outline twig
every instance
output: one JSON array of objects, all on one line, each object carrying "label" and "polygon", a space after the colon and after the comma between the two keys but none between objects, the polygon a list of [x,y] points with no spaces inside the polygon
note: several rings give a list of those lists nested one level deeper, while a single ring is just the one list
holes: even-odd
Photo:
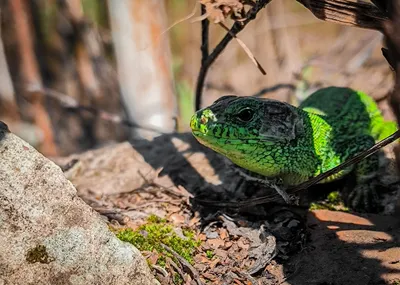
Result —
[{"label": "twig", "polygon": [[[202,43],[201,46],[202,57],[201,61],[202,65],[204,64],[206,60],[209,55],[209,40],[208,42],[209,36],[209,22],[208,18],[206,18],[201,21],[201,29],[202,27],[201,34]],[[206,9],[205,5],[201,4],[201,15],[205,15],[206,13]]]},{"label": "twig", "polygon": [[375,144],[367,150],[360,153],[336,167],[313,178],[297,186],[292,188],[292,190],[288,190],[292,193],[309,188],[311,186],[340,171],[349,166],[357,163],[373,154],[385,146],[395,141],[400,138],[400,129],[388,137]]},{"label": "twig", "polygon": [[163,267],[156,265],[151,265],[152,268],[157,271],[161,273],[164,277],[168,277],[168,273]]},{"label": "twig", "polygon": [[161,244],[162,247],[173,255],[181,264],[186,271],[192,278],[192,279],[196,280],[196,281],[198,285],[202,285],[203,284],[199,278],[200,276],[196,269],[187,261],[180,255],[171,248],[164,244]]},{"label": "twig", "polygon": [[[266,75],[266,73],[264,69],[255,57],[250,50],[245,44],[242,40],[239,39],[236,35],[232,34],[231,34],[233,38],[235,38],[238,43],[242,48],[251,60],[253,62],[263,75]],[[231,33],[231,32],[223,23],[219,23],[219,25],[229,33]]]},{"label": "twig", "polygon": [[260,97],[264,95],[265,94],[276,91],[280,89],[288,89],[294,91],[296,88],[294,84],[284,83],[280,84],[277,84],[273,86],[261,89],[261,90],[251,96],[254,97]]},{"label": "twig", "polygon": [[[305,190],[311,186],[332,175],[349,166],[357,163],[363,159],[373,154],[385,146],[391,143],[400,138],[400,129],[390,136],[379,142],[367,150],[361,152],[352,158],[337,166],[332,169],[317,176],[312,178],[305,182],[287,189],[287,194],[293,194]],[[195,199],[197,203],[207,206],[214,206],[230,208],[237,208],[250,207],[262,204],[278,202],[282,202],[282,198],[279,194],[275,193],[274,194],[268,195],[263,196],[245,201],[225,202],[220,202],[216,201]]]},{"label": "twig", "polygon": [[148,180],[143,173],[139,170],[138,173],[144,181],[145,182],[141,187],[130,192],[128,193],[132,193],[133,191],[137,191],[144,188],[149,187],[153,187],[158,188],[157,192],[159,192],[158,190],[164,191],[165,192],[171,196],[175,196],[177,198],[182,198],[187,197],[185,194],[179,193],[167,187],[165,187],[157,183],[152,180]]},{"label": "twig", "polygon": [[[196,88],[196,102],[195,101],[196,110],[200,109],[201,103],[201,95],[198,96],[197,94],[202,93],[202,91],[207,71],[207,60],[209,56],[209,22],[208,18],[206,18],[202,20],[201,25],[201,40],[202,38],[201,51],[202,55],[200,72]],[[205,5],[201,4],[201,14],[202,16],[206,15],[206,9]],[[201,78],[200,76],[204,71],[202,82],[200,82]],[[198,89],[200,88],[201,90]]]},{"label": "twig", "polygon": [[181,269],[171,258],[167,257],[166,259],[168,264],[171,265],[172,268],[181,276],[182,280],[186,281],[185,275]]},{"label": "twig", "polygon": [[[216,59],[221,53],[233,38],[233,36],[238,34],[239,32],[243,30],[246,25],[251,21],[256,18],[257,13],[268,4],[272,0],[258,0],[254,5],[246,14],[244,21],[235,21],[235,22],[229,31],[225,36],[219,43],[212,52],[206,59],[202,58],[202,62],[197,81],[196,88],[196,101],[195,106],[196,110],[199,110],[201,106],[201,100],[205,79],[208,71],[210,67]],[[202,29],[202,36],[206,36],[204,35]],[[208,32],[207,34],[207,42],[208,40]]]},{"label": "twig", "polygon": [[150,131],[155,132],[161,134],[165,134],[162,130],[152,127],[142,126],[132,121],[122,118],[120,115],[111,113],[91,106],[84,105],[80,105],[79,102],[72,97],[55,90],[48,88],[41,88],[38,86],[31,85],[27,89],[28,92],[39,92],[58,101],[61,105],[61,106],[70,111],[85,112],[91,113],[93,115],[98,117],[103,120],[116,124],[120,124],[132,128],[136,128]]}]

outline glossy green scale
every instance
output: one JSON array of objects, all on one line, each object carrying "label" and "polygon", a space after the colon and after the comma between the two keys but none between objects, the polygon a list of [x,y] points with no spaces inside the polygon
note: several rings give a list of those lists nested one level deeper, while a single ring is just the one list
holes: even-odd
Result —
[{"label": "glossy green scale", "polygon": [[[195,113],[192,118],[190,124],[194,135],[199,142],[231,159],[234,163],[244,168],[267,177],[279,177],[288,185],[296,185],[331,169],[360,152],[367,149],[373,145],[375,141],[380,140],[393,133],[397,130],[395,122],[386,122],[374,100],[364,93],[347,88],[339,87],[327,87],[319,90],[308,97],[298,108],[286,103],[268,99],[249,97],[226,96],[219,99],[210,106]],[[371,177],[369,172],[378,170],[378,161],[376,156],[371,156],[358,164],[355,169],[358,181],[363,182],[363,177]],[[338,179],[354,170],[353,166],[325,179],[322,183]]]}]

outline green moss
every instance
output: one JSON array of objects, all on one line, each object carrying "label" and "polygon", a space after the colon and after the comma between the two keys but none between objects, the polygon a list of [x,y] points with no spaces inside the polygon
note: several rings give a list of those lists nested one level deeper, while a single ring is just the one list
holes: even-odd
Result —
[{"label": "green moss", "polygon": [[200,241],[196,241],[194,232],[189,230],[182,230],[184,237],[180,237],[173,229],[171,225],[167,224],[165,220],[153,215],[148,218],[148,223],[139,227],[137,230],[128,229],[124,229],[116,233],[118,238],[123,241],[129,242],[142,251],[155,251],[161,254],[157,262],[160,266],[165,266],[166,257],[174,258],[172,254],[165,250],[162,246],[162,244],[166,245],[171,248],[190,263],[193,263],[193,254],[198,246],[200,245]]},{"label": "green moss", "polygon": [[148,222],[151,223],[165,223],[168,221],[165,219],[163,219],[153,214],[154,215],[150,215],[147,219]]},{"label": "green moss", "polygon": [[214,255],[214,252],[211,250],[207,250],[206,253],[206,255],[208,259],[212,259]]},{"label": "green moss", "polygon": [[318,210],[322,209],[334,211],[338,211],[349,212],[349,208],[345,206],[341,196],[340,192],[336,191],[329,193],[325,201],[312,203],[310,205],[309,210]]},{"label": "green moss", "polygon": [[332,204],[333,205],[338,205],[343,202],[342,201],[340,193],[337,191],[333,191],[335,192],[331,192],[328,196],[327,199],[328,203]]},{"label": "green moss", "polygon": [[53,259],[55,258],[51,258],[48,254],[44,245],[39,245],[29,250],[26,255],[26,260],[30,263],[34,263],[38,262],[47,264],[55,260]]},{"label": "green moss", "polygon": [[310,211],[315,210],[327,210],[336,211],[349,212],[350,210],[349,208],[344,206],[345,205],[335,205],[324,202],[320,202],[314,203],[315,202],[311,203],[309,209]]},{"label": "green moss", "polygon": [[309,210],[334,210],[332,211],[336,210],[336,208],[331,206],[327,204],[321,203],[314,203],[314,202],[310,204]]},{"label": "green moss", "polygon": [[175,284],[179,285],[184,283],[184,281],[182,277],[179,275],[181,274],[175,273],[173,279],[174,284]]}]

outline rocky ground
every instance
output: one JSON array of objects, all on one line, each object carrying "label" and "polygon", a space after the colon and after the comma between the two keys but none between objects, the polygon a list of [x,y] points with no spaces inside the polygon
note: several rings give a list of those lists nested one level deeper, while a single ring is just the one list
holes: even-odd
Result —
[{"label": "rocky ground", "polygon": [[[266,189],[246,181],[218,155],[204,148],[195,141],[190,134],[170,136],[160,136],[151,142],[143,141],[113,145],[65,158],[54,159],[63,169],[68,179],[73,183],[82,199],[107,219],[110,226],[116,231],[128,228],[137,229],[148,223],[149,216],[156,215],[172,225],[176,233],[191,229],[202,243],[193,252],[191,264],[181,259],[168,260],[161,268],[157,261],[159,255],[153,251],[143,251],[154,274],[162,284],[182,283],[187,284],[363,284],[400,284],[400,215],[396,214],[396,192],[386,200],[385,211],[392,214],[361,214],[341,211],[319,210],[308,211],[309,204],[291,208],[281,205],[269,205],[231,209],[215,206],[204,206],[192,197],[217,201],[244,201],[250,197],[265,194]],[[318,193],[320,186],[310,191]]]}]

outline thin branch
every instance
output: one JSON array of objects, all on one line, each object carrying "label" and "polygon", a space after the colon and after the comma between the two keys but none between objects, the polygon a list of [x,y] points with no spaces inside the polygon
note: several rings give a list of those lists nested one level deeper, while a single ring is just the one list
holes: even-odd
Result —
[{"label": "thin branch", "polygon": [[198,77],[196,87],[196,110],[199,110],[201,106],[201,99],[206,76],[210,67],[216,59],[226,47],[236,34],[243,30],[246,25],[251,21],[255,19],[258,12],[268,4],[272,0],[258,0],[254,5],[247,13],[244,21],[235,21],[235,22],[229,31],[225,36],[219,43],[208,57],[204,61],[202,58],[202,63]]},{"label": "thin branch", "polygon": [[[200,72],[201,74],[203,69],[204,71],[205,69],[205,73],[203,77],[202,82],[199,82],[200,78],[200,74],[199,73],[199,77],[196,89],[196,103],[195,101],[196,110],[200,109],[201,103],[201,95],[199,97],[197,94],[201,93],[204,85],[204,80],[207,72],[206,63],[209,56],[209,22],[208,18],[206,18],[202,20],[201,25],[201,37],[202,41],[201,50],[202,55],[201,62],[201,67]],[[201,14],[202,16],[206,15],[206,9],[205,5],[201,4]]]},{"label": "thin branch", "polygon": [[[235,38],[238,43],[243,49],[245,52],[260,71],[263,75],[266,75],[266,73],[264,69],[255,57],[251,52],[249,48],[245,45],[243,41],[236,37],[238,36],[231,34],[233,38]],[[229,33],[231,33],[229,29],[222,23],[219,23],[219,25]]]},{"label": "thin branch", "polygon": [[[352,158],[337,166],[332,169],[317,176],[303,183],[287,189],[287,194],[293,194],[305,190],[311,186],[351,165],[353,165],[359,162],[363,159],[375,153],[382,148],[400,138],[400,129],[390,136],[379,142],[367,150],[361,152]],[[245,201],[225,202],[220,202],[216,201],[195,199],[197,203],[207,206],[214,206],[230,208],[239,208],[250,207],[262,204],[273,203],[282,203],[282,198],[279,194],[275,193],[273,194],[259,197]]]},{"label": "thin branch", "polygon": [[86,105],[82,105],[76,100],[72,97],[55,90],[48,88],[41,88],[38,86],[34,86],[32,85],[27,88],[27,92],[40,92],[40,94],[45,95],[54,99],[60,103],[61,107],[65,108],[66,110],[78,112],[84,112],[89,113],[105,121],[111,122],[115,124],[120,124],[128,127],[146,130],[161,134],[164,134],[165,132],[159,129],[140,125],[134,122],[124,118],[120,115],[111,113],[94,107]]},{"label": "thin branch", "polygon": [[186,273],[188,273],[191,277],[191,278],[195,280],[198,285],[202,285],[203,284],[200,279],[200,276],[197,270],[184,258],[171,248],[168,246],[162,243],[161,242],[161,246],[166,250],[169,252],[177,259],[184,269]]},{"label": "thin branch", "polygon": [[288,89],[292,91],[293,91],[297,88],[296,87],[294,84],[286,83],[280,83],[282,84],[277,84],[270,87],[267,87],[262,89],[256,93],[251,96],[254,97],[261,97],[266,94],[269,93],[276,91],[280,89]]},{"label": "thin branch", "polygon": [[[202,27],[201,33],[202,43],[201,47],[202,57],[202,63],[203,65],[209,55],[209,40],[208,42],[209,36],[209,22],[208,18],[206,18],[201,21],[201,29]],[[205,5],[201,4],[201,15],[205,15],[206,13],[206,9]]]}]

